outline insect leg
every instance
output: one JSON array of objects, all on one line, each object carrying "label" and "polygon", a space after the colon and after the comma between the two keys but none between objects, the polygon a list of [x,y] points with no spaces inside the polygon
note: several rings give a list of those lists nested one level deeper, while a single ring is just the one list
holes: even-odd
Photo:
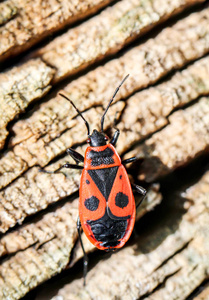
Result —
[{"label": "insect leg", "polygon": [[139,194],[143,195],[143,196],[142,198],[136,206],[136,209],[140,206],[146,196],[147,191],[142,187],[138,185],[134,184],[131,184],[133,189],[137,191]]},{"label": "insect leg", "polygon": [[110,141],[110,142],[114,147],[116,144],[120,134],[120,130],[118,129],[117,128],[111,140]]},{"label": "insect leg", "polygon": [[83,166],[75,165],[76,164],[65,163],[65,164],[56,170],[54,171],[48,171],[43,169],[39,169],[40,172],[51,174],[59,172],[61,169],[66,168],[79,169],[83,169]]},{"label": "insect leg", "polygon": [[75,160],[76,164],[79,164],[79,162],[84,162],[84,157],[79,153],[78,152],[71,148],[70,148],[65,151]]},{"label": "insect leg", "polygon": [[77,222],[77,226],[78,234],[80,242],[83,252],[84,255],[83,260],[83,274],[84,282],[83,284],[85,287],[86,283],[86,279],[88,268],[88,257],[85,251],[83,243],[81,237],[81,224],[80,219],[78,216]]},{"label": "insect leg", "polygon": [[126,160],[122,161],[122,164],[125,165],[125,164],[133,162],[137,160],[137,158],[135,157],[131,157],[133,158],[124,159]]}]

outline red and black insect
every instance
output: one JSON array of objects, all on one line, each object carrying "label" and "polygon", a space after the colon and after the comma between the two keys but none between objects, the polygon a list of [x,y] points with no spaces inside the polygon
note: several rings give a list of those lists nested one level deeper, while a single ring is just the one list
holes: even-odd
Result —
[{"label": "red and black insect", "polygon": [[[67,150],[77,164],[71,164],[67,163],[54,172],[56,172],[64,168],[83,169],[81,178],[79,194],[79,215],[77,225],[78,232],[81,244],[84,254],[84,286],[87,272],[87,267],[88,261],[81,238],[81,227],[92,244],[101,250],[112,251],[122,247],[127,241],[132,233],[135,221],[136,207],[131,185],[124,165],[137,159],[134,157],[122,161],[115,148],[120,132],[117,128],[108,145],[107,143],[108,138],[103,132],[104,118],[111,104],[119,89],[128,76],[128,74],[115,91],[101,119],[101,132],[94,129],[92,134],[90,134],[90,128],[88,123],[79,110],[75,107],[74,103],[63,94],[59,94],[70,102],[84,121],[87,128],[88,137],[87,141],[90,145],[86,150],[85,157],[71,148]],[[146,190],[140,186],[132,185],[136,191],[143,195],[142,199],[138,205],[142,202],[146,194]],[[83,167],[78,164],[83,162]]]}]

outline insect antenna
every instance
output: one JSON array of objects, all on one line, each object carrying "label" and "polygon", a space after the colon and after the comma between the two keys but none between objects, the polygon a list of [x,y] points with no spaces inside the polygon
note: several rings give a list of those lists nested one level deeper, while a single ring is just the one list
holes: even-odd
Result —
[{"label": "insect antenna", "polygon": [[124,82],[129,76],[129,73],[122,81],[118,87],[116,89],[113,95],[108,104],[107,108],[106,108],[104,113],[101,119],[101,132],[103,132],[104,119],[107,112],[110,106],[114,99],[120,88]]},{"label": "insect antenna", "polygon": [[90,129],[89,124],[85,118],[84,118],[82,114],[75,105],[70,98],[69,98],[63,94],[61,93],[59,93],[57,94],[61,96],[70,102],[77,112],[82,118],[84,121],[87,128],[87,133],[89,137],[90,134]]}]

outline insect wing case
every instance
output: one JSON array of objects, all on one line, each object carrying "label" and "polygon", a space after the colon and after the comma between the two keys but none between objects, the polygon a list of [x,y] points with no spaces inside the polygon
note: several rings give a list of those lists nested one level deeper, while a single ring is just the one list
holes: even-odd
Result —
[{"label": "insect wing case", "polygon": [[[79,205],[79,214],[82,227],[88,239],[98,248],[102,250],[113,248],[121,248],[129,238],[133,229],[135,221],[135,202],[127,173],[123,165],[121,165],[121,160],[114,147],[111,144],[99,147],[88,147],[86,151],[84,167],[81,178],[80,196]],[[111,156],[112,160],[105,158],[105,153]],[[99,160],[94,160],[94,158],[99,156]],[[94,154],[92,158],[92,153]]]}]

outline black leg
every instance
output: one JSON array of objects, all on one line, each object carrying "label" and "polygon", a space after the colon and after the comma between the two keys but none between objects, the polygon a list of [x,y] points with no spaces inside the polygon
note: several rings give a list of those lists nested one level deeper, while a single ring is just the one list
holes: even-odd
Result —
[{"label": "black leg", "polygon": [[67,163],[66,163],[65,164],[56,170],[54,171],[48,171],[43,169],[39,169],[39,171],[44,173],[53,174],[59,172],[62,168],[66,168],[79,169],[83,169],[83,166],[76,165]]},{"label": "black leg", "polygon": [[135,184],[131,184],[133,189],[137,191],[139,194],[143,195],[143,196],[142,198],[136,206],[136,209],[140,206],[146,196],[147,191],[142,187]]},{"label": "black leg", "polygon": [[78,216],[77,222],[77,226],[78,234],[80,242],[83,252],[84,255],[83,260],[83,274],[84,282],[83,284],[85,287],[86,283],[86,279],[88,268],[88,257],[85,251],[83,243],[81,237],[81,224],[80,219]]},{"label": "black leg", "polygon": [[76,164],[79,164],[79,162],[84,162],[84,157],[79,153],[78,152],[71,148],[70,148],[65,151],[75,160]]},{"label": "black leg", "polygon": [[118,129],[117,128],[111,140],[110,141],[110,142],[114,147],[116,144],[120,134],[120,130]]},{"label": "black leg", "polygon": [[122,162],[123,165],[125,165],[125,164],[133,162],[137,160],[137,158],[135,157],[131,157],[133,158],[129,158],[123,161]]}]

